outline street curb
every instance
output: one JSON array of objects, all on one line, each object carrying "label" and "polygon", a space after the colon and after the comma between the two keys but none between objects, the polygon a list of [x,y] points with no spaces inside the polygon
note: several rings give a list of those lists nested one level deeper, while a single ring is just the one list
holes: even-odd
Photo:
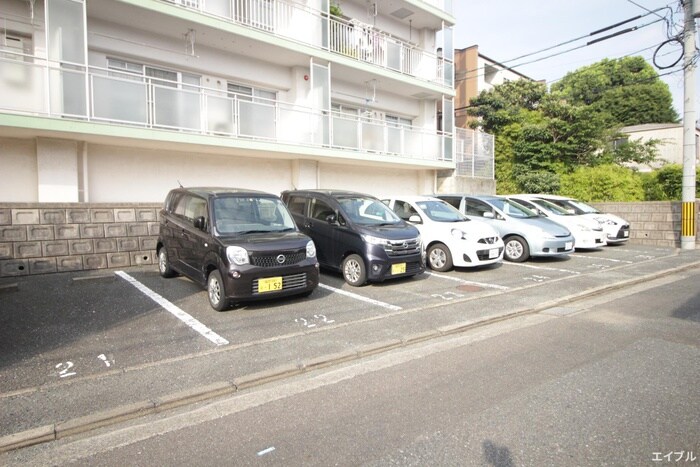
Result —
[{"label": "street curb", "polygon": [[340,364],[437,338],[462,333],[480,327],[521,316],[540,312],[547,309],[598,295],[602,293],[616,290],[700,267],[700,260],[673,268],[671,268],[607,285],[600,286],[575,294],[541,303],[535,306],[477,320],[461,322],[431,330],[409,335],[399,339],[391,339],[349,350],[317,357],[298,363],[292,363],[235,378],[232,382],[220,382],[175,393],[150,400],[133,403],[85,416],[0,437],[0,453],[14,450],[59,439],[147,415],[172,409],[193,403],[212,399],[301,374],[305,372]]}]

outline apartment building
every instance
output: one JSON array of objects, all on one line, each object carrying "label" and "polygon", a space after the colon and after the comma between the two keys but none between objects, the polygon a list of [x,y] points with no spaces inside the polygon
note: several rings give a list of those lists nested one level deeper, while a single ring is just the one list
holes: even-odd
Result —
[{"label": "apartment building", "polygon": [[471,99],[477,96],[483,91],[487,91],[498,85],[508,81],[513,81],[522,79],[533,81],[533,79],[519,72],[480,53],[477,44],[470,47],[454,50],[456,100],[455,98],[455,125],[460,128],[468,128],[469,118],[466,110]]},{"label": "apartment building", "polygon": [[420,193],[436,191],[439,174],[455,170],[453,18],[451,0],[3,0],[0,10],[0,136],[0,202],[159,202],[176,184],[237,186],[278,193],[285,189],[327,187],[365,191],[381,196],[391,192]]}]

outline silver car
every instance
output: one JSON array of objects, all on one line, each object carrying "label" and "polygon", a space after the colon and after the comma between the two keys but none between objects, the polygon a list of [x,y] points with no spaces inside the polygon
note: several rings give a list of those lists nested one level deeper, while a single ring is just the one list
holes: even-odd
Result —
[{"label": "silver car", "polygon": [[495,228],[504,241],[505,246],[504,259],[514,262],[523,262],[531,256],[547,256],[568,254],[574,252],[574,237],[568,229],[542,216],[519,204],[504,197],[496,196],[446,195],[440,194],[435,196],[448,202],[470,218],[485,221]]}]

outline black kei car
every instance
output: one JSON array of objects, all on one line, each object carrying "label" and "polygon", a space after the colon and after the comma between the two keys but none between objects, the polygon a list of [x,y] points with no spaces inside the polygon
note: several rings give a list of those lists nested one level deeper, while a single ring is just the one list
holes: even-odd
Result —
[{"label": "black kei car", "polygon": [[299,228],[313,239],[318,248],[318,258],[321,266],[342,272],[345,281],[352,286],[362,286],[366,281],[380,282],[386,279],[413,276],[425,272],[425,260],[421,238],[418,230],[401,219],[377,198],[362,193],[334,190],[298,190],[282,192],[281,197],[288,206]]},{"label": "black kei car", "polygon": [[218,311],[226,310],[230,303],[292,295],[309,295],[319,284],[319,266],[314,242],[298,230],[288,210],[278,196],[258,191],[227,188],[180,188],[170,191],[160,213],[160,232],[156,248],[160,275],[164,277],[171,277],[179,273],[206,287],[211,306]]}]

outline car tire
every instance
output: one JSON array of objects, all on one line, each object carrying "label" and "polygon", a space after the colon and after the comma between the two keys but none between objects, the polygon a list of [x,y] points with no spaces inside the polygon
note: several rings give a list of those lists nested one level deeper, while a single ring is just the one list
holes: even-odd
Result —
[{"label": "car tire", "polygon": [[228,298],[227,300],[224,284],[221,275],[218,270],[214,270],[208,275],[207,286],[207,294],[211,307],[218,311],[223,311],[227,309],[229,305]]},{"label": "car tire", "polygon": [[453,264],[451,253],[448,247],[441,243],[437,243],[431,246],[430,246],[427,252],[427,263],[431,269],[440,272],[444,272],[449,270],[452,268]]},{"label": "car tire", "polygon": [[163,246],[158,252],[158,267],[160,275],[165,278],[170,278],[175,276],[176,272],[172,268],[170,264],[169,258],[167,254],[166,248]]},{"label": "car tire", "polygon": [[511,236],[505,240],[504,258],[509,261],[514,262],[523,262],[527,260],[530,255],[529,252],[529,247],[526,241],[522,237],[516,236]]},{"label": "car tire", "polygon": [[364,284],[367,278],[366,269],[363,259],[359,255],[353,254],[344,259],[342,265],[342,273],[345,280],[348,284],[354,287],[358,287]]}]

